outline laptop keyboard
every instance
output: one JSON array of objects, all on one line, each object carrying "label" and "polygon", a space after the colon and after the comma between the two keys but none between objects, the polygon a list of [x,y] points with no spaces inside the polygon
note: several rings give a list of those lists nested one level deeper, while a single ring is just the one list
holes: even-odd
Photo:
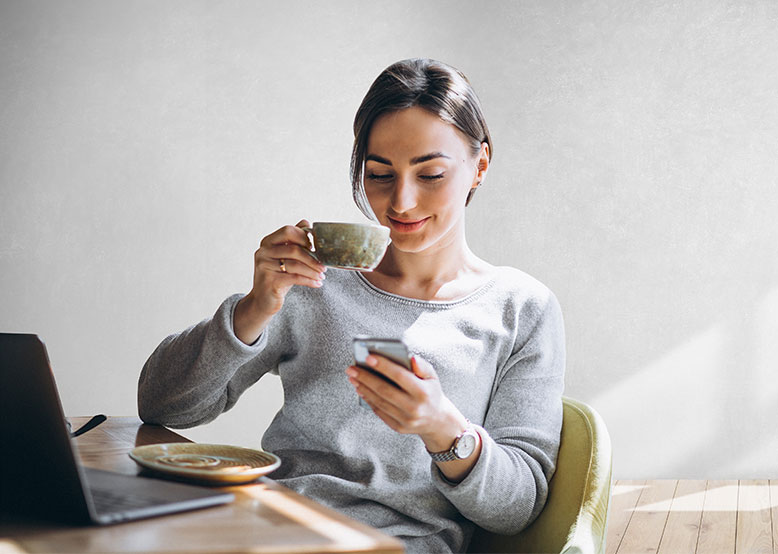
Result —
[{"label": "laptop keyboard", "polygon": [[159,503],[159,501],[142,495],[135,495],[123,493],[118,494],[110,490],[92,488],[90,490],[96,511],[99,513],[109,513],[134,509],[141,508]]}]

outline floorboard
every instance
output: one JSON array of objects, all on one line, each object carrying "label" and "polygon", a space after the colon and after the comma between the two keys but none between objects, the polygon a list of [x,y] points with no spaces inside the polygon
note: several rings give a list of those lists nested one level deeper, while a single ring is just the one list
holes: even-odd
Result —
[{"label": "floorboard", "polygon": [[645,487],[645,481],[641,480],[619,480],[614,484],[607,529],[606,546],[606,554],[615,554],[620,546],[623,537],[641,493]]},{"label": "floorboard", "polygon": [[736,549],[736,554],[773,554],[769,481],[748,481],[744,480],[739,482],[738,497]]},{"label": "floorboard", "polygon": [[605,554],[778,554],[778,480],[706,480],[619,480],[614,483]]},{"label": "floorboard", "polygon": [[656,553],[659,547],[678,481],[674,480],[646,481],[646,488],[642,491],[617,552],[621,554],[641,554]]},{"label": "floorboard", "polygon": [[738,480],[710,480],[707,484],[701,524],[696,554],[734,554],[736,537],[738,489]]},{"label": "floorboard", "polygon": [[704,501],[706,486],[706,481],[690,481],[679,481],[672,502],[658,552],[662,554],[692,554],[696,552]]}]

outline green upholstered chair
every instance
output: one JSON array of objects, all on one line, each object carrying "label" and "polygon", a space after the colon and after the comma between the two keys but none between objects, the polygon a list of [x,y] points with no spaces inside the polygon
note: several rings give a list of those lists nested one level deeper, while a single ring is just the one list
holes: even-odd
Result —
[{"label": "green upholstered chair", "polygon": [[556,470],[550,482],[547,502],[542,512],[532,524],[516,535],[510,536],[500,535],[477,528],[469,545],[468,553],[539,553],[600,554],[605,552],[606,530],[612,483],[612,455],[610,439],[604,421],[589,405],[563,396],[563,421],[560,446]]}]

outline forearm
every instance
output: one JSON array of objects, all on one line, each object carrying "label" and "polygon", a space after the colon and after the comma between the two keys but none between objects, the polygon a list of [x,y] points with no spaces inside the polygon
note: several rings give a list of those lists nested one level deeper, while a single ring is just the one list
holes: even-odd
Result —
[{"label": "forearm", "polygon": [[204,321],[180,333],[166,338],[151,355],[142,370],[138,385],[138,407],[140,418],[147,422],[163,424],[178,427],[189,427],[212,420],[231,405],[251,379],[234,379],[241,367],[256,356],[261,348],[247,346],[236,338],[232,329],[232,309],[238,297],[231,297],[220,306],[213,318]]},{"label": "forearm", "polygon": [[436,462],[437,467],[446,479],[448,481],[452,483],[459,483],[468,476],[480,457],[482,446],[482,440],[479,433],[475,432],[478,437],[477,446],[471,455],[467,458],[444,462]]},{"label": "forearm", "polygon": [[547,472],[554,463],[533,445],[523,443],[521,447],[503,443],[502,439],[498,442],[482,429],[477,427],[478,433],[482,436],[481,449],[478,457],[465,478],[458,482],[452,481],[441,471],[433,471],[433,480],[438,488],[456,507],[461,514],[481,527],[497,533],[513,534],[527,526],[539,513],[545,502],[548,490]]},{"label": "forearm", "polygon": [[[449,402],[444,402],[448,409],[441,419],[440,424],[435,427],[435,432],[420,436],[428,452],[438,453],[448,451],[457,440],[465,431],[472,427],[469,422],[454,405]],[[480,434],[476,432],[476,447],[468,457],[441,462],[436,461],[436,465],[448,482],[455,483],[461,482],[470,472],[478,460],[481,452],[482,440]]]},{"label": "forearm", "polygon": [[237,338],[247,345],[253,345],[259,338],[272,318],[272,314],[268,314],[261,309],[249,294],[241,299],[234,308],[233,323],[234,332]]},{"label": "forearm", "polygon": [[213,418],[223,410],[223,403],[219,406],[225,383],[214,382],[219,373],[209,371],[207,360],[201,357],[208,324],[204,322],[179,334],[168,337],[156,348],[143,367],[138,384],[138,410],[140,418],[145,422],[168,425],[175,427],[190,427]]}]

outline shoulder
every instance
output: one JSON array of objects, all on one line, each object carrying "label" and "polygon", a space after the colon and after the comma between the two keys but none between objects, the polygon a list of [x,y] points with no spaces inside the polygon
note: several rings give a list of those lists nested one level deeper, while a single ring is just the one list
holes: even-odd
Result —
[{"label": "shoulder", "polygon": [[493,269],[493,284],[489,293],[491,302],[499,304],[502,314],[503,321],[506,326],[521,329],[528,331],[527,326],[533,328],[544,320],[557,320],[561,323],[562,318],[560,305],[556,296],[549,287],[536,278],[521,270],[512,267],[500,266]]},{"label": "shoulder", "polygon": [[556,297],[549,287],[534,277],[523,271],[516,268],[505,266],[494,267],[494,293],[503,295],[508,299],[512,299],[523,303],[528,302],[537,305],[544,305],[550,302],[557,302]]}]

